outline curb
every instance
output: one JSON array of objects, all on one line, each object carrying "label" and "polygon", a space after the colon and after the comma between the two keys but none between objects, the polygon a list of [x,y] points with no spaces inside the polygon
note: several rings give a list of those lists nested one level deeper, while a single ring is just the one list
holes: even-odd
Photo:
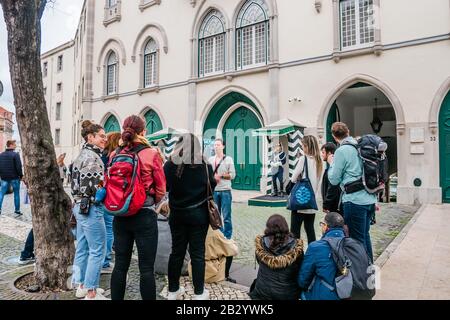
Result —
[{"label": "curb", "polygon": [[397,236],[388,246],[383,252],[377,259],[374,264],[381,269],[405,238],[408,233],[418,219],[423,213],[427,205],[423,204],[400,232]]}]

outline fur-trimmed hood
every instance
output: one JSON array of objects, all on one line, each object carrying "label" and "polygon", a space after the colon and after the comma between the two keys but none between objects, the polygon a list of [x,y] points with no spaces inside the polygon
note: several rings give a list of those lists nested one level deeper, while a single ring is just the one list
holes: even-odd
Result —
[{"label": "fur-trimmed hood", "polygon": [[255,252],[257,259],[266,265],[271,269],[282,269],[287,267],[291,265],[297,261],[303,254],[303,243],[300,239],[295,239],[295,245],[291,246],[293,247],[285,253],[278,256],[267,250],[264,245],[264,241],[263,236],[257,236],[255,240],[255,245],[256,249]]}]

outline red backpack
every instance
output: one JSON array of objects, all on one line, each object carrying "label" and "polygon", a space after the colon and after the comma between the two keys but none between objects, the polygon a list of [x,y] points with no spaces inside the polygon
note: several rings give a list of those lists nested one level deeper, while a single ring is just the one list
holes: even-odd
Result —
[{"label": "red backpack", "polygon": [[106,196],[103,205],[105,212],[111,215],[123,217],[135,215],[143,206],[147,196],[145,188],[141,178],[141,170],[138,155],[139,152],[149,147],[141,144],[136,147],[131,149],[127,149],[119,148],[114,156],[110,161],[109,166],[105,175],[105,182]]}]

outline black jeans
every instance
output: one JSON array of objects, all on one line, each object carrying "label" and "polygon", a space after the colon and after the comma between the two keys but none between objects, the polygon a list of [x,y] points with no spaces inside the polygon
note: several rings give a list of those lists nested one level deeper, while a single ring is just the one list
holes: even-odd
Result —
[{"label": "black jeans", "polygon": [[[194,288],[194,293],[198,295],[202,294],[204,289],[205,271],[205,242],[209,224],[205,223],[199,224],[195,223],[191,223],[182,217],[185,213],[181,211],[179,212],[172,212],[169,221],[172,238],[172,251],[169,258],[168,269],[169,292],[176,292],[179,288],[179,281],[181,274],[184,258],[188,244],[192,268],[192,276]],[[203,210],[195,210],[202,215],[207,215],[207,212]]]},{"label": "black jeans", "polygon": [[142,208],[135,216],[127,217],[116,217],[113,223],[113,227],[115,242],[115,263],[111,279],[111,296],[112,300],[123,300],[125,295],[126,281],[127,274],[132,256],[134,242],[136,242],[140,275],[140,289],[142,300],[156,300],[156,288],[154,272],[154,265],[156,256],[158,239],[157,214],[153,210],[146,208]]},{"label": "black jeans", "polygon": [[301,229],[302,224],[305,223],[305,230],[307,235],[308,243],[309,244],[312,242],[316,241],[316,237],[314,228],[315,214],[307,214],[294,211],[292,211],[291,214],[291,231],[297,239],[300,239]]},{"label": "black jeans", "polygon": [[[278,191],[283,192],[284,190],[283,182],[284,172],[283,168],[280,168],[277,174],[276,174],[272,176],[272,180],[273,192],[277,193]],[[279,181],[279,185],[280,187],[278,190],[277,180]]]},{"label": "black jeans", "polygon": [[21,252],[20,259],[25,260],[25,259],[34,258],[34,238],[33,229],[31,229],[27,237],[23,251]]}]

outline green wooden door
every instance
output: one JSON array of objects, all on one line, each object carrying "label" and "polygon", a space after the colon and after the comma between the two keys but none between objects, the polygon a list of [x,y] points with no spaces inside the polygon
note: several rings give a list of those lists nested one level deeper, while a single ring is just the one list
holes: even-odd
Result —
[{"label": "green wooden door", "polygon": [[233,150],[225,149],[227,155],[232,156],[234,160],[236,171],[236,177],[233,181],[232,185],[233,189],[244,190],[260,190],[261,170],[261,157],[262,147],[261,138],[252,136],[252,130],[256,129],[261,127],[261,123],[252,111],[244,107],[240,107],[232,113],[226,122],[223,129],[223,136],[227,147]]},{"label": "green wooden door", "polygon": [[332,126],[334,122],[340,121],[339,110],[338,105],[337,107],[336,101],[331,108],[327,118],[326,128],[326,132],[327,142],[332,142],[336,143],[336,142],[332,136],[331,129]]},{"label": "green wooden door", "polygon": [[439,126],[440,156],[440,176],[441,186],[443,194],[443,202],[450,203],[450,91],[444,100],[443,104],[441,108],[439,120]]},{"label": "green wooden door", "polygon": [[113,132],[121,132],[119,123],[115,116],[111,115],[107,120],[104,127],[106,133]]},{"label": "green wooden door", "polygon": [[147,134],[149,135],[159,131],[163,129],[161,120],[160,119],[156,112],[152,110],[149,110],[145,115]]}]

